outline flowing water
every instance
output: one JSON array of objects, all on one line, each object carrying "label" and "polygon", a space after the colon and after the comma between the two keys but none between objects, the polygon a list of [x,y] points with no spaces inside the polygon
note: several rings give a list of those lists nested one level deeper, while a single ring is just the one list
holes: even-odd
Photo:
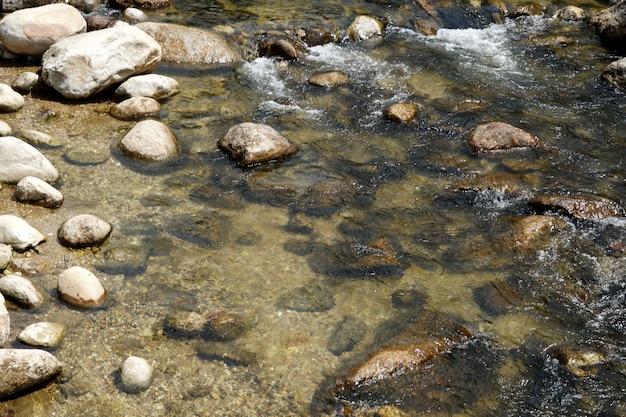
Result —
[{"label": "flowing water", "polygon": [[[320,26],[336,34],[336,43],[312,47],[300,63],[262,57],[227,66],[188,66],[162,63],[156,72],[177,78],[183,92],[167,101],[160,119],[174,130],[181,143],[182,156],[172,163],[155,166],[129,161],[115,146],[131,125],[108,117],[108,102],[59,105],[42,99],[36,112],[24,110],[4,119],[19,129],[29,126],[53,134],[59,142],[42,150],[63,174],[64,207],[53,213],[12,203],[10,186],[1,189],[3,211],[20,214],[51,237],[34,258],[45,265],[31,279],[51,294],[51,300],[36,311],[12,311],[13,329],[44,319],[68,323],[70,330],[55,354],[64,362],[67,376],[40,400],[18,399],[2,405],[18,415],[94,416],[335,415],[336,403],[380,411],[379,415],[618,416],[626,415],[626,231],[626,220],[581,221],[559,215],[559,227],[521,250],[514,245],[517,220],[534,213],[528,202],[535,193],[600,195],[626,205],[624,93],[604,83],[599,74],[614,57],[583,22],[560,22],[547,15],[490,23],[495,7],[458,4],[443,7],[439,17],[445,26],[433,37],[415,32],[411,19],[424,11],[414,2],[270,2],[242,1],[198,2],[189,0],[150,14],[151,19],[225,31],[248,47],[257,34]],[[358,399],[333,397],[334,382],[363,357],[384,345],[409,322],[425,321],[429,314],[440,313],[472,330],[474,336],[421,371],[396,376]],[[229,127],[244,120],[269,124],[298,145],[301,152],[280,164],[241,170],[218,149],[215,142]],[[163,320],[174,311],[218,312],[222,310],[242,315],[249,330],[234,340],[179,339],[164,333]],[[75,311],[55,300],[57,273],[76,263],[95,269],[108,291],[108,303],[97,311]],[[504,121],[533,133],[551,146],[550,150],[526,149],[490,154],[473,154],[465,140],[472,127],[488,121]],[[113,223],[115,230],[109,243],[99,251],[65,251],[55,242],[54,233],[63,219],[88,211]],[[130,354],[147,358],[157,370],[152,388],[139,395],[127,395],[116,386],[118,365]],[[387,22],[383,37],[360,42],[342,40],[347,27],[358,13],[378,16]],[[420,109],[414,124],[396,124],[382,117],[390,103],[417,102]],[[307,84],[312,73],[338,69],[349,75],[351,83],[331,90]],[[578,353],[593,358],[571,366],[565,359]],[[120,264],[109,260],[119,250]]]}]

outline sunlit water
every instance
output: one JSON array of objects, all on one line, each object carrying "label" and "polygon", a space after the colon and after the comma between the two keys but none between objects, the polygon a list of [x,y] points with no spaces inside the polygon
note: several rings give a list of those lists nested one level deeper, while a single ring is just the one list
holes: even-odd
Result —
[{"label": "sunlit water", "polygon": [[[43,150],[63,174],[64,207],[55,214],[4,203],[8,211],[19,213],[51,237],[37,256],[49,264],[32,279],[52,295],[51,302],[33,312],[13,312],[15,329],[41,318],[67,323],[71,330],[56,353],[72,376],[53,393],[51,405],[36,413],[23,401],[23,415],[111,416],[306,415],[334,414],[334,400],[365,408],[393,405],[407,415],[580,416],[625,414],[626,257],[624,219],[587,223],[563,217],[564,226],[524,251],[511,248],[515,220],[533,213],[527,202],[534,193],[597,194],[625,204],[624,165],[624,95],[600,80],[601,71],[612,58],[583,23],[560,23],[548,17],[523,18],[499,24],[468,22],[466,28],[441,29],[435,37],[418,34],[406,22],[407,6],[396,2],[389,7],[373,4],[263,5],[252,2],[221,2],[210,5],[187,2],[151,15],[154,19],[204,27],[227,25],[250,40],[263,31],[320,25],[340,34],[358,13],[371,13],[390,21],[382,38],[358,43],[347,41],[313,47],[300,63],[261,57],[228,67],[187,67],[162,63],[157,72],[178,78],[183,92],[166,102],[161,119],[176,131],[184,154],[174,163],[156,168],[128,160],[114,146],[131,124],[109,120],[106,102],[83,111],[59,110],[56,117],[19,113],[6,119],[14,125],[27,124],[60,137],[60,146]],[[390,388],[374,387],[369,399],[333,398],[333,385],[353,364],[391,339],[409,321],[418,320],[428,312],[440,312],[473,330],[475,336],[433,364],[434,375],[426,370],[387,382]],[[272,166],[241,170],[216,147],[216,141],[231,126],[245,120],[271,125],[301,147],[297,156]],[[202,312],[233,311],[246,317],[250,330],[234,341],[179,340],[163,333],[163,319],[174,310]],[[486,155],[473,154],[464,141],[470,128],[487,121],[504,121],[530,131],[553,147],[554,151],[522,150]],[[110,296],[104,308],[96,312],[74,311],[55,300],[56,274],[72,263],[95,268]],[[58,221],[83,212],[91,212],[115,224],[112,239],[100,252],[66,252],[53,241]],[[158,373],[151,389],[140,395],[128,395],[117,389],[115,370],[130,354],[149,358]],[[576,376],[557,358],[562,347],[604,353],[606,361],[586,367],[586,376]],[[416,101],[421,108],[415,124],[400,125],[384,120],[383,111],[390,103]],[[107,269],[103,254],[115,247],[139,249],[138,268]],[[332,352],[338,323],[362,323],[362,331],[352,351]],[[311,73],[338,69],[350,75],[351,84],[328,90],[308,85]],[[458,184],[484,174],[509,178],[510,188],[467,191]],[[73,164],[67,153],[74,147],[105,154],[105,163]],[[376,265],[362,260],[393,247],[392,261]],[[562,33],[573,41],[565,47],[555,38]],[[9,202],[11,189],[3,188],[2,197]],[[402,294],[418,294],[406,301]]]}]

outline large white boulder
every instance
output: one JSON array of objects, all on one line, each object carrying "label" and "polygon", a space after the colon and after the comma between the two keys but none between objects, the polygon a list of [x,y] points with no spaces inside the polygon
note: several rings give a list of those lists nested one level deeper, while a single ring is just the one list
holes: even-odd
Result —
[{"label": "large white boulder", "polygon": [[118,26],[77,35],[65,38],[52,45],[42,57],[42,77],[45,83],[51,86],[66,98],[77,99],[85,98],[102,91],[113,85],[124,81],[134,75],[152,72],[158,65],[161,60],[161,48],[155,40],[144,32],[133,26]]},{"label": "large white boulder", "polygon": [[61,363],[50,353],[44,350],[38,349],[0,349],[0,379],[0,400],[16,395],[38,385],[50,380],[60,373],[62,369]]},{"label": "large white boulder", "polygon": [[40,56],[55,42],[65,37],[86,32],[86,22],[81,13],[73,6],[63,3],[56,3],[19,10],[5,16],[0,22],[0,41],[10,51],[17,54],[33,56]]},{"label": "large white boulder", "polygon": [[47,182],[55,182],[59,177],[59,173],[44,155],[43,155],[31,145],[15,137],[9,136],[4,137],[0,137],[0,182],[13,183],[17,183],[23,178],[27,176],[33,176],[41,179]]}]

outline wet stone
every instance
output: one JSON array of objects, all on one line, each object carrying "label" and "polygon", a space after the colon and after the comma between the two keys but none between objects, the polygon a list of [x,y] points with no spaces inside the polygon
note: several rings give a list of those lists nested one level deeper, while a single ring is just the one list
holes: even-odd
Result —
[{"label": "wet stone", "polygon": [[165,230],[173,236],[204,247],[213,248],[219,248],[232,239],[232,221],[226,216],[213,212],[202,212],[194,215],[182,215],[176,216],[169,220],[165,224]]},{"label": "wet stone", "polygon": [[470,134],[468,139],[468,143],[471,149],[476,152],[483,152],[499,150],[505,150],[513,148],[528,147],[540,147],[544,145],[534,136],[518,128],[502,122],[492,122],[477,126]]},{"label": "wet stone", "polygon": [[167,160],[172,158],[179,152],[178,141],[173,131],[163,123],[153,120],[145,120],[137,123],[123,138],[118,144],[118,148],[123,151],[126,155],[136,158],[154,162]]},{"label": "wet stone", "polygon": [[28,176],[18,182],[15,192],[15,197],[17,201],[36,205],[48,208],[57,208],[61,206],[64,198],[60,191],[59,191],[46,182],[36,177]]},{"label": "wet stone", "polygon": [[555,355],[561,364],[567,368],[571,373],[581,378],[589,377],[597,374],[599,367],[607,362],[606,355],[602,352],[596,350],[570,347],[566,346],[563,346],[556,348]]},{"label": "wet stone", "polygon": [[207,318],[196,312],[192,311],[176,311],[171,313],[165,318],[163,327],[166,334],[176,338],[189,338],[200,337],[204,332],[207,322]]},{"label": "wet stone", "polygon": [[206,323],[204,337],[210,340],[227,341],[236,339],[245,333],[249,328],[249,324],[246,317],[242,313],[224,311],[220,311],[210,315]]},{"label": "wet stone", "polygon": [[461,191],[473,191],[477,192],[486,191],[493,191],[505,193],[512,196],[520,196],[530,192],[530,187],[522,181],[519,176],[511,173],[501,172],[494,172],[492,173],[482,174],[469,178],[463,179],[454,186]]},{"label": "wet stone", "polygon": [[365,40],[373,37],[382,35],[383,23],[378,19],[368,16],[361,15],[356,17],[349,27],[348,30],[348,34],[351,40],[356,41]]},{"label": "wet stone", "polygon": [[13,257],[10,264],[10,268],[14,271],[19,272],[25,275],[34,275],[39,273],[43,271],[47,264],[42,258],[38,257]]},{"label": "wet stone", "polygon": [[95,147],[90,147],[86,148],[80,147],[72,147],[63,154],[63,159],[67,162],[76,165],[83,165],[87,166],[92,165],[99,165],[105,163],[110,157],[110,153],[108,149],[99,149]]},{"label": "wet stone", "polygon": [[0,292],[8,299],[25,308],[35,308],[43,302],[43,293],[28,279],[18,275],[8,275],[0,278]]},{"label": "wet stone", "polygon": [[8,342],[10,335],[11,328],[10,323],[10,316],[8,311],[6,307],[4,296],[0,292],[0,347],[1,347]]},{"label": "wet stone", "polygon": [[399,289],[394,291],[391,296],[392,305],[397,309],[414,313],[419,312],[424,306],[428,300],[428,296],[424,288],[411,287],[406,289]]},{"label": "wet stone", "polygon": [[514,229],[512,235],[504,236],[509,247],[513,249],[530,250],[537,247],[539,239],[544,236],[548,235],[557,230],[565,230],[568,226],[564,220],[552,216],[534,215],[516,219],[513,225]]},{"label": "wet stone", "polygon": [[130,393],[138,393],[147,390],[152,384],[154,377],[154,371],[152,367],[145,359],[134,356],[129,356],[123,363],[120,370],[121,378],[121,386],[124,391]]},{"label": "wet stone", "polygon": [[327,349],[336,356],[338,356],[345,352],[351,352],[363,339],[367,332],[367,324],[356,316],[345,316],[341,321],[336,324],[332,333],[327,343]]},{"label": "wet stone", "polygon": [[478,304],[483,311],[492,316],[496,316],[508,313],[522,305],[523,299],[520,293],[510,284],[506,282],[497,282],[493,281],[485,284],[473,290],[473,295],[474,301]]},{"label": "wet stone", "polygon": [[571,5],[569,5],[556,11],[555,17],[560,20],[567,21],[580,21],[584,20],[585,16],[584,10],[579,7]]},{"label": "wet stone", "polygon": [[609,64],[605,69],[602,74],[602,78],[608,82],[615,87],[622,88],[626,88],[626,58],[622,58]]},{"label": "wet stone", "polygon": [[114,117],[121,120],[133,120],[141,118],[157,116],[161,110],[161,104],[156,100],[149,97],[132,97],[112,106],[109,113]]},{"label": "wet stone", "polygon": [[107,222],[89,214],[82,214],[69,219],[63,223],[58,232],[58,237],[61,244],[68,247],[76,249],[88,247],[99,246],[104,243],[109,236],[112,230],[112,226]]},{"label": "wet stone", "polygon": [[199,358],[209,361],[219,361],[224,363],[229,366],[250,366],[256,362],[256,356],[255,354],[236,344],[220,342],[205,342],[203,341],[197,345],[196,351]]},{"label": "wet stone", "polygon": [[24,129],[19,131],[19,136],[26,141],[32,144],[37,145],[53,146],[55,145],[53,137],[43,132],[37,130],[31,129]]},{"label": "wet stone", "polygon": [[414,103],[396,103],[391,105],[384,110],[384,116],[388,119],[394,122],[401,123],[410,123],[414,121],[419,109],[418,105]]},{"label": "wet stone", "polygon": [[301,312],[320,312],[329,310],[335,306],[335,298],[333,293],[327,286],[317,283],[299,287],[294,290],[283,295],[277,300],[277,307]]},{"label": "wet stone", "polygon": [[626,212],[620,204],[612,200],[602,197],[592,195],[572,196],[548,195],[537,195],[530,200],[531,207],[541,213],[552,211],[569,215],[576,218],[586,220],[600,220],[615,217],[626,217]]},{"label": "wet stone", "polygon": [[57,291],[61,299],[76,307],[85,308],[91,308],[98,307],[104,303],[106,296],[106,292],[99,280],[95,275],[88,270],[82,267],[74,266],[62,272],[57,281]]},{"label": "wet stone", "polygon": [[257,54],[261,57],[278,57],[290,60],[296,60],[301,58],[306,51],[306,48],[302,45],[297,40],[286,35],[278,34],[268,34],[262,36],[257,43]]},{"label": "wet stone", "polygon": [[62,368],[60,363],[53,355],[46,351],[37,349],[0,349],[0,367],[3,371],[0,375],[0,399],[5,399],[20,393],[50,380],[60,373]]},{"label": "wet stone", "polygon": [[102,261],[96,264],[96,269],[102,272],[113,275],[120,274],[130,277],[139,275],[145,272],[147,268],[148,258],[148,254],[144,248],[137,246],[126,245],[122,246],[114,246],[105,248],[102,252]]},{"label": "wet stone", "polygon": [[39,322],[28,326],[18,334],[17,339],[21,342],[28,345],[33,346],[47,348],[54,348],[59,346],[65,336],[66,330],[66,326],[63,324],[52,322]]},{"label": "wet stone", "polygon": [[297,210],[311,216],[325,216],[334,214],[344,208],[352,201],[356,198],[356,190],[351,182],[342,180],[329,179],[318,182],[308,189],[306,194],[297,199],[297,203],[295,207]]},{"label": "wet stone", "polygon": [[2,215],[0,218],[0,243],[7,244],[11,246],[15,250],[24,250],[35,247],[46,240],[45,236],[40,232],[28,224],[26,221],[19,217],[11,215]]},{"label": "wet stone", "polygon": [[328,31],[324,29],[311,27],[313,28],[306,28],[305,33],[304,40],[309,47],[321,45],[333,42],[333,35]]},{"label": "wet stone", "polygon": [[327,72],[317,73],[311,76],[308,80],[309,84],[323,87],[330,88],[336,87],[350,82],[349,76],[345,73],[341,71],[331,71]]}]

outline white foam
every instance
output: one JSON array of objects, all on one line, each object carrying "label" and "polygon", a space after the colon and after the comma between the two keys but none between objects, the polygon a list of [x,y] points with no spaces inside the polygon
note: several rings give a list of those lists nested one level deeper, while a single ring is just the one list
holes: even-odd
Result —
[{"label": "white foam", "polygon": [[251,82],[256,90],[261,91],[270,96],[277,97],[288,97],[288,90],[281,78],[277,62],[269,58],[261,57],[243,65],[243,71],[245,75]]}]

